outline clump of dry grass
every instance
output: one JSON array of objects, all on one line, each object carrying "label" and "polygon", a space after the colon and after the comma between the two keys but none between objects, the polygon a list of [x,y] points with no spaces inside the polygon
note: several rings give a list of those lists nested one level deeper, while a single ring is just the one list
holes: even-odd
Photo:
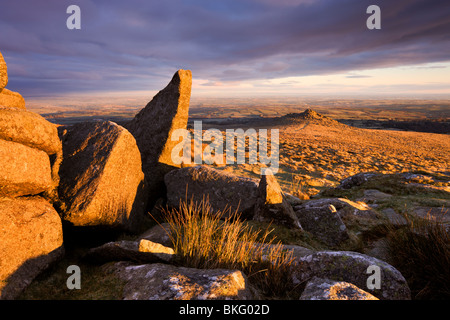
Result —
[{"label": "clump of dry grass", "polygon": [[310,198],[306,191],[303,180],[300,179],[298,175],[296,175],[292,174],[292,178],[290,183],[289,186],[288,192],[301,200],[309,200]]},{"label": "clump of dry grass", "polygon": [[[167,231],[172,241],[175,253],[179,256],[181,264],[188,267],[212,269],[216,268],[239,269],[249,277],[250,282],[260,289],[264,295],[275,296],[282,296],[290,291],[288,278],[290,274],[290,266],[293,261],[292,252],[284,250],[281,243],[274,244],[275,237],[269,238],[270,231],[268,227],[264,232],[260,230],[256,231],[239,219],[240,217],[237,211],[230,214],[224,215],[225,212],[213,212],[208,201],[194,202],[191,198],[190,202],[181,202],[178,208],[162,209],[171,229]],[[221,220],[222,215],[228,217]]]},{"label": "clump of dry grass", "polygon": [[388,241],[388,249],[392,260],[392,264],[403,274],[409,285],[414,299],[423,299],[427,300],[434,299],[443,300],[450,298],[450,236],[444,224],[438,219],[430,217],[425,218],[409,215],[405,215],[407,222],[407,227],[396,229],[391,225]]}]

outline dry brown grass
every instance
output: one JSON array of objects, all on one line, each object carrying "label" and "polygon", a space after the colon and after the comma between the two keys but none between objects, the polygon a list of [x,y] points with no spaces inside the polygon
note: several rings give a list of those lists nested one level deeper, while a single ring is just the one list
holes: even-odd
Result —
[{"label": "dry brown grass", "polygon": [[166,218],[171,228],[167,232],[172,241],[174,249],[180,260],[180,264],[189,267],[211,269],[217,268],[236,269],[243,271],[249,278],[250,282],[260,289],[265,296],[283,296],[292,289],[288,280],[290,276],[290,266],[293,261],[292,252],[284,250],[281,243],[274,244],[275,237],[269,238],[270,231],[268,227],[265,231],[256,231],[240,220],[237,211],[231,214],[224,220],[220,220],[221,213],[213,212],[207,199],[199,203],[192,200],[188,202],[181,202],[179,208],[163,209]]},{"label": "dry brown grass", "polygon": [[417,299],[430,300],[434,299],[441,300],[448,300],[450,297],[450,236],[441,220],[430,217],[424,218],[406,214],[404,216],[408,222],[406,227],[399,229],[394,226],[390,226],[390,233],[388,238],[387,247],[392,258],[392,263],[405,277],[410,287],[413,299]]},{"label": "dry brown grass", "polygon": [[[325,188],[338,185],[343,179],[360,172],[375,171],[381,173],[387,173],[410,172],[424,170],[431,172],[447,171],[450,166],[450,140],[447,135],[440,134],[386,130],[363,129],[342,125],[332,125],[318,121],[305,121],[300,123],[284,126],[273,126],[279,129],[280,139],[280,168],[277,174],[277,178],[283,189],[287,191],[292,188],[292,175],[300,176],[303,181],[295,181],[302,184],[302,191],[310,196],[316,194]],[[259,178],[259,165],[242,164],[221,167],[243,176]]]}]

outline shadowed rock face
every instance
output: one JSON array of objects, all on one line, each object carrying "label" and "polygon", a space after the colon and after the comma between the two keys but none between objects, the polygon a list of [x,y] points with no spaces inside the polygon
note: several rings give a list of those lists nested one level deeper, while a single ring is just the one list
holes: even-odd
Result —
[{"label": "shadowed rock face", "polygon": [[143,170],[148,183],[150,193],[161,195],[164,189],[163,179],[165,174],[175,167],[180,167],[172,162],[171,155],[172,148],[180,142],[178,141],[171,141],[172,132],[177,129],[186,129],[187,125],[191,90],[192,78],[191,71],[187,70],[179,70],[173,77],[170,83],[162,90],[136,115],[134,119],[125,125],[125,126],[134,137],[141,154]]},{"label": "shadowed rock face", "polygon": [[[166,175],[164,180],[167,188],[167,203],[171,206],[178,207],[181,200],[189,202],[191,199],[195,202],[199,202],[209,200],[213,212],[220,211],[225,216],[236,211],[241,212],[245,215],[252,216],[255,205],[258,198],[258,182],[252,179],[241,177],[205,166],[201,166],[190,167],[174,170]],[[231,210],[226,211],[227,207]]]},{"label": "shadowed rock face", "polygon": [[0,92],[6,86],[8,82],[7,67],[7,66],[1,53],[0,51]]},{"label": "shadowed rock face", "polygon": [[72,126],[62,136],[64,157],[60,169],[60,179],[59,192],[60,198],[65,205],[63,218],[76,226],[97,226],[118,227],[133,230],[137,228],[144,213],[145,204],[144,189],[144,175],[141,168],[141,158],[133,136],[121,126],[109,121],[99,121],[90,123],[83,123]]}]

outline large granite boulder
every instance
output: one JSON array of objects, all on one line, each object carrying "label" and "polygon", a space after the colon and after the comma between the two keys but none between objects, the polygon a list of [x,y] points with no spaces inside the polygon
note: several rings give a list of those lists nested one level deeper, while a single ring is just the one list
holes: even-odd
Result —
[{"label": "large granite boulder", "polygon": [[6,196],[11,197],[29,195],[34,195],[51,190],[53,186],[51,167],[49,157],[45,152],[15,142],[7,141],[0,139],[0,157],[1,161],[0,172],[0,196]]},{"label": "large granite boulder", "polygon": [[[320,251],[309,255],[297,258],[292,265],[293,284],[299,284],[312,279],[316,277],[330,279],[336,281],[345,281],[365,290],[381,300],[407,300],[411,299],[411,292],[405,279],[401,273],[392,266],[385,262],[376,258],[355,252],[345,251]],[[380,281],[379,282],[380,287],[369,287],[368,283],[372,284],[370,277],[375,275],[375,268],[379,270]]]},{"label": "large granite boulder", "polygon": [[61,129],[61,136],[63,143],[63,153],[64,157],[59,171],[60,177],[59,196],[63,204],[62,208],[64,220],[76,226],[102,226],[110,228],[121,228],[133,231],[138,231],[145,212],[145,187],[140,154],[133,136],[124,128],[112,122],[106,121],[96,121],[76,124],[66,129]]},{"label": "large granite boulder", "polygon": [[136,142],[141,154],[143,170],[148,184],[149,192],[152,202],[164,194],[164,175],[174,168],[179,167],[179,165],[173,163],[171,155],[173,147],[180,142],[171,140],[172,134],[174,130],[187,128],[192,79],[191,71],[187,70],[179,70],[174,75],[169,84],[162,90],[128,123],[124,125],[135,138]]},{"label": "large granite boulder", "polygon": [[215,269],[199,269],[180,267],[164,264],[156,263],[152,264],[134,265],[127,262],[119,262],[111,266],[106,266],[107,272],[114,273],[120,279],[125,282],[123,289],[123,299],[126,300],[237,300],[249,300],[254,299],[253,289],[250,288],[247,278],[242,272],[237,270]]},{"label": "large granite boulder", "polygon": [[0,199],[0,299],[14,299],[28,286],[35,277],[52,263],[61,258],[64,252],[63,246],[63,239],[61,219],[53,207],[45,199],[38,197],[18,198],[13,199],[5,198]]},{"label": "large granite boulder", "polygon": [[180,205],[180,200],[189,202],[191,199],[195,202],[200,202],[208,199],[213,211],[221,211],[225,217],[236,211],[240,212],[245,216],[252,217],[254,208],[257,200],[259,198],[258,181],[253,179],[241,177],[206,166],[199,165],[194,167],[187,167],[174,170],[166,175],[164,180],[167,188],[167,205],[177,207]]}]

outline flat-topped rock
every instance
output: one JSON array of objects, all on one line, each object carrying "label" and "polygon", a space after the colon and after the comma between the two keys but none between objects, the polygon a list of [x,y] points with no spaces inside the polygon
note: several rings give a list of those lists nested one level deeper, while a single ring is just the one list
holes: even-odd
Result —
[{"label": "flat-topped rock", "polygon": [[0,139],[16,142],[27,146],[41,150],[50,155],[58,153],[62,151],[62,144],[58,135],[57,126],[48,121],[38,114],[24,109],[17,109],[0,106]]},{"label": "flat-topped rock", "polygon": [[0,157],[1,161],[0,170],[0,197],[4,196],[13,197],[28,195],[35,195],[44,192],[49,191],[53,188],[53,184],[51,168],[49,157],[45,152],[15,142],[0,140]]},{"label": "flat-topped rock", "polygon": [[0,90],[0,106],[2,106],[10,108],[25,109],[25,101],[21,94],[18,93],[5,88],[1,89]]}]

